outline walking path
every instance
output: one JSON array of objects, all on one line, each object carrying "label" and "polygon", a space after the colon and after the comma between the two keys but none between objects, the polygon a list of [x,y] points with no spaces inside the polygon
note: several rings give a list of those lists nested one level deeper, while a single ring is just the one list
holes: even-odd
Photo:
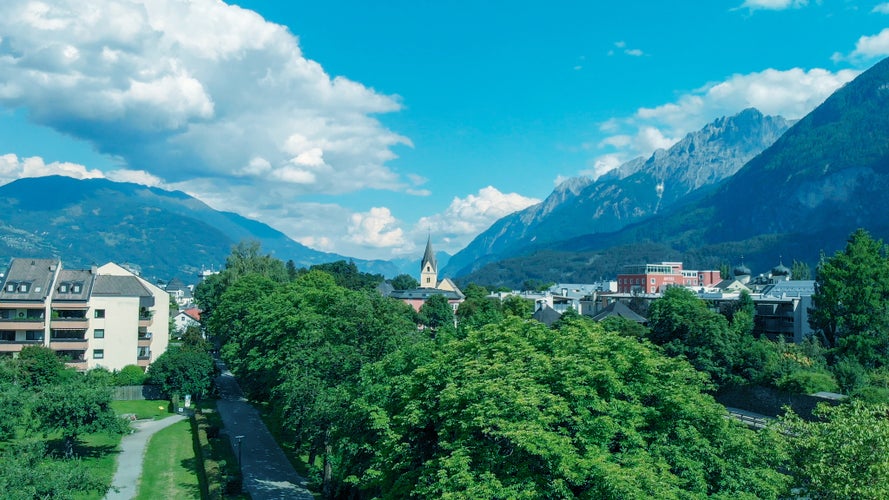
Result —
[{"label": "walking path", "polygon": [[118,466],[112,481],[112,489],[105,495],[105,500],[129,500],[135,498],[137,492],[138,482],[142,472],[142,465],[148,440],[155,433],[185,418],[181,415],[173,415],[160,420],[145,420],[133,422],[134,432],[123,437],[120,444],[120,452],[117,458]]},{"label": "walking path", "polygon": [[259,412],[246,401],[233,375],[222,362],[217,360],[221,373],[216,380],[220,396],[217,407],[226,432],[241,465],[244,489],[250,494],[252,500],[299,499],[311,500],[314,498],[307,488],[305,479],[298,475],[260,417]]}]

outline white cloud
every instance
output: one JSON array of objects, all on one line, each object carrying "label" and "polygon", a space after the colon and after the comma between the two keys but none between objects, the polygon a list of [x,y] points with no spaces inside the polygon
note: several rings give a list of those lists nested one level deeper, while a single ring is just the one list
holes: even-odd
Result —
[{"label": "white cloud", "polygon": [[783,10],[791,8],[797,8],[805,6],[808,4],[808,0],[745,0],[741,6],[741,8],[747,8],[751,10]]},{"label": "white cloud", "polygon": [[[867,59],[881,57],[889,55],[889,28],[885,28],[876,35],[859,37],[854,50],[849,56],[849,58],[863,58]],[[839,56],[835,55],[835,59],[842,58]],[[886,11],[889,12],[889,6]],[[882,4],[888,6],[889,4]]]},{"label": "white cloud", "polygon": [[107,172],[107,178],[116,182],[129,182],[154,187],[165,187],[163,180],[143,170],[136,170],[121,169]]},{"label": "white cloud", "polygon": [[[599,157],[591,162],[591,168],[579,172],[580,175],[591,177],[595,180],[599,178],[602,175],[618,167],[626,161],[623,155],[615,154],[607,154]],[[561,184],[568,177],[561,177],[556,181],[556,185]]]},{"label": "white cloud", "polygon": [[[618,41],[613,44],[615,48],[619,49],[623,53],[635,57],[640,57],[646,54],[640,49],[636,48],[628,48],[626,41]],[[608,51],[607,55],[612,56],[615,54],[615,50],[613,49]]]},{"label": "white cloud", "polygon": [[24,158],[20,158],[14,154],[0,155],[0,184],[5,184],[21,178],[40,177],[54,175],[60,175],[79,179],[98,178],[104,178],[103,172],[95,169],[91,170],[80,164],[65,162],[54,162],[46,163],[43,158],[37,156]]},{"label": "white cloud", "polygon": [[845,70],[834,72],[817,68],[806,71],[798,67],[787,70],[768,69],[756,73],[732,75],[724,81],[708,83],[700,88],[680,96],[676,101],[653,107],[639,108],[633,116],[625,118],[613,118],[600,125],[600,131],[609,134],[597,143],[600,155],[593,161],[593,168],[582,173],[597,177],[628,159],[639,156],[648,156],[656,149],[669,147],[688,133],[698,129],[716,118],[735,114],[748,107],[754,107],[768,115],[780,115],[789,119],[798,119],[808,113],[841,86],[858,75],[859,71]]},{"label": "white cloud", "polygon": [[405,245],[404,232],[398,225],[397,219],[393,216],[388,208],[382,207],[374,207],[368,212],[352,214],[348,231],[348,238],[351,242],[361,245],[380,248],[391,248]]},{"label": "white cloud", "polygon": [[259,186],[269,178],[294,185],[290,194],[349,192],[366,188],[404,190],[406,185],[385,163],[396,157],[392,147],[411,144],[408,139],[385,128],[374,115],[401,110],[400,101],[340,76],[330,77],[319,64],[303,56],[296,37],[284,27],[266,21],[254,12],[213,0],[155,0],[148,2],[129,0],[98,0],[86,3],[73,0],[6,0],[0,4],[0,106],[26,109],[32,121],[94,144],[98,151],[119,157],[129,170],[140,170],[173,183],[196,176],[224,183],[233,175],[241,182]]},{"label": "white cloud", "polygon": [[882,3],[877,5],[873,8],[871,12],[874,13],[889,14],[889,2],[885,2],[887,3]]},{"label": "white cloud", "polygon": [[476,236],[502,217],[540,202],[540,200],[523,196],[516,193],[502,193],[491,185],[479,190],[477,194],[470,194],[464,198],[455,197],[443,213],[420,218],[413,231],[417,235],[431,233],[435,241],[440,241],[436,248],[443,251],[454,252],[463,248]]}]

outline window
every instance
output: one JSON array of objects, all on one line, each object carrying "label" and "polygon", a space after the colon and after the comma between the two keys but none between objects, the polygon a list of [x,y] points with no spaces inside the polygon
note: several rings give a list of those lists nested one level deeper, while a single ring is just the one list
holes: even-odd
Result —
[{"label": "window", "polygon": [[105,334],[104,329],[95,329],[94,332],[94,338],[100,339],[105,337]]},{"label": "window", "polygon": [[71,287],[72,294],[73,293],[80,293],[82,289],[82,284],[80,283],[73,283]]},{"label": "window", "polygon": [[105,318],[105,310],[103,309],[96,309],[94,312],[94,317],[97,318]]},{"label": "window", "polygon": [[651,278],[650,281],[651,284],[655,284],[655,278]]},{"label": "window", "polygon": [[15,292],[17,284],[13,282],[9,282],[11,283],[7,283],[6,288],[6,292]]},{"label": "window", "polygon": [[93,354],[93,359],[103,359],[104,357],[104,349],[94,349]]},{"label": "window", "polygon": [[18,291],[22,293],[26,293],[29,291],[30,287],[30,283],[24,283],[24,282],[19,284],[19,286]]},{"label": "window", "polygon": [[31,341],[42,341],[44,338],[44,331],[39,330],[26,331],[26,340]]},{"label": "window", "polygon": [[59,293],[68,293],[68,284],[66,283],[64,283],[60,285],[58,289]]}]

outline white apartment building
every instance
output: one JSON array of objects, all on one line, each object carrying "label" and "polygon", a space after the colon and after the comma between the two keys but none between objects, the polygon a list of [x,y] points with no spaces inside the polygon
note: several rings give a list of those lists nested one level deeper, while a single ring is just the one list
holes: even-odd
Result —
[{"label": "white apartment building", "polygon": [[111,263],[87,270],[63,270],[61,260],[17,258],[11,262],[0,289],[0,354],[7,353],[14,355],[27,345],[43,345],[56,351],[67,359],[68,365],[83,370],[100,367],[116,371],[130,364],[146,367],[167,349],[169,338],[169,297],[166,292],[118,265]]}]

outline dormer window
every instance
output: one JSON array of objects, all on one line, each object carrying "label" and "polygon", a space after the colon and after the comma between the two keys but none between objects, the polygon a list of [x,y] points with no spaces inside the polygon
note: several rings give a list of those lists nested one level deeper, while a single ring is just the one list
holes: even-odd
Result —
[{"label": "dormer window", "polygon": [[77,294],[77,293],[81,293],[82,288],[82,284],[80,283],[73,283],[71,286],[71,292]]},{"label": "dormer window", "polygon": [[10,292],[11,293],[16,291],[17,285],[15,282],[10,282],[6,284],[6,289],[5,287],[6,292]]},{"label": "dormer window", "polygon": [[30,283],[24,282],[19,284],[18,291],[21,293],[26,293],[29,291],[30,287]]},{"label": "dormer window", "polygon": [[66,283],[64,283],[60,285],[58,289],[59,293],[68,293],[68,284]]}]

